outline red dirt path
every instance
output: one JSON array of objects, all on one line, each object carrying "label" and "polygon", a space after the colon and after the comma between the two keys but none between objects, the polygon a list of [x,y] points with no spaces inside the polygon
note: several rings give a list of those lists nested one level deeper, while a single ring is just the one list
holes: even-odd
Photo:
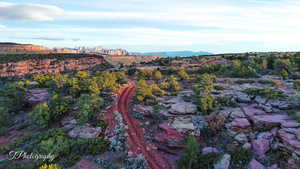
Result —
[{"label": "red dirt path", "polygon": [[118,96],[118,100],[117,104],[112,107],[108,112],[108,114],[105,118],[107,122],[112,123],[108,125],[113,127],[115,122],[113,122],[112,117],[114,117],[113,112],[117,109],[121,114],[124,120],[124,122],[128,127],[128,135],[127,144],[129,149],[132,154],[136,156],[142,154],[145,158],[148,164],[148,168],[151,169],[170,169],[172,168],[166,159],[158,152],[157,148],[145,140],[144,135],[145,137],[145,130],[141,127],[140,126],[140,122],[132,117],[130,113],[130,105],[129,103],[132,98],[135,94],[135,89],[134,85],[130,84],[126,86],[119,91]]}]

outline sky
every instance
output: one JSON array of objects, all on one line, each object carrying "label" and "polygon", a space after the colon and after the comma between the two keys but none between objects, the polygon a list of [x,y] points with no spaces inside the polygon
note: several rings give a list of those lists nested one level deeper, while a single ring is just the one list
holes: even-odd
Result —
[{"label": "sky", "polygon": [[300,51],[300,0],[180,0],[90,0],[86,1],[78,0],[0,0],[0,42],[9,42],[28,43],[52,47],[101,46],[109,48],[123,48],[133,52],[174,51],[182,50],[205,51],[216,53],[270,51]]}]

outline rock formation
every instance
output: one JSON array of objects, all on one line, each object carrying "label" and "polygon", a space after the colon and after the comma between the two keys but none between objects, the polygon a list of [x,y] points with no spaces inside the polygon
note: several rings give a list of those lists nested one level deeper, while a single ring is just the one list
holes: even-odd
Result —
[{"label": "rock formation", "polygon": [[27,53],[51,53],[51,50],[47,48],[40,46],[38,46],[30,44],[26,44],[8,43],[0,43],[0,53],[9,54]]},{"label": "rock formation", "polygon": [[114,65],[121,63],[125,64],[126,65],[134,63],[149,62],[153,60],[159,59],[163,57],[159,56],[118,56],[114,55],[116,56],[104,56],[105,60]]},{"label": "rock formation", "polygon": [[85,58],[60,60],[54,59],[30,60],[26,60],[17,62],[13,62],[2,64],[0,64],[1,69],[0,70],[0,77],[19,76],[23,76],[31,74],[52,74],[61,72],[69,70],[83,70],[87,69],[92,68],[105,62],[102,58],[88,57],[83,57]]}]

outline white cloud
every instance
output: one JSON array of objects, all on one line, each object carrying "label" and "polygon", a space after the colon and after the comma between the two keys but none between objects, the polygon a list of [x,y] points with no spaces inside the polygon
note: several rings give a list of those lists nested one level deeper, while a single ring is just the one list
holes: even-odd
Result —
[{"label": "white cloud", "polygon": [[[0,36],[5,36],[10,35],[11,38],[16,39],[20,38],[29,39],[37,39],[40,37],[46,37],[66,39],[79,38],[82,40],[77,43],[86,43],[90,45],[134,45],[138,46],[143,45],[172,46],[188,46],[205,44],[209,44],[213,45],[231,43],[261,43],[265,44],[284,43],[300,43],[300,38],[290,38],[293,37],[300,37],[300,32],[294,32],[278,33],[275,37],[273,32],[263,32],[249,33],[213,30],[173,30],[150,28],[137,27],[135,28],[89,28],[87,27],[77,28],[65,27],[67,28],[46,29],[42,29],[30,28],[32,29],[22,28],[8,29],[0,32]],[[71,45],[75,46],[76,42],[72,42]],[[66,42],[54,42],[57,44]]]},{"label": "white cloud", "polygon": [[3,25],[0,25],[0,29],[3,29],[7,27]]},{"label": "white cloud", "polygon": [[33,4],[18,4],[12,3],[0,2],[0,20],[17,21],[50,21],[57,17],[62,15],[64,11],[64,10],[58,7],[49,5]]},{"label": "white cloud", "polygon": [[[23,5],[17,8],[18,4],[4,3],[0,3],[0,19],[13,20],[50,20],[56,18],[54,24],[43,28],[39,27],[39,23],[30,28],[20,24],[18,28],[3,29],[0,32],[0,37],[4,39],[22,39],[28,43],[32,39],[39,44],[53,46],[100,45],[109,46],[140,47],[146,50],[149,45],[150,49],[164,47],[184,48],[189,49],[194,48],[203,49],[201,46],[209,45],[214,46],[224,46],[232,51],[238,50],[242,47],[249,49],[253,47],[258,46],[262,48],[267,46],[267,49],[287,49],[286,46],[291,46],[289,49],[296,46],[295,50],[300,49],[295,44],[300,44],[300,24],[299,20],[300,16],[300,3],[296,3],[291,0],[279,1],[275,3],[258,1],[254,4],[232,3],[227,2],[211,4],[218,0],[213,0],[210,4],[201,0],[193,0],[182,2],[182,0],[167,0],[160,3],[156,0],[137,3],[140,0],[130,0],[126,7],[117,4],[127,3],[123,0],[109,1],[93,1],[98,7],[82,1],[74,1],[85,4],[83,10],[75,10],[70,7],[65,11],[54,6],[42,5],[46,8],[40,9],[41,4],[31,9],[32,4]],[[4,7],[7,11],[8,8],[15,9],[5,12],[9,14],[3,15]],[[45,39],[65,39],[60,41],[48,41]],[[131,9],[127,7],[135,4],[139,4]],[[79,38],[81,41],[71,41],[75,38]],[[210,50],[214,52],[221,48]],[[67,6],[68,2],[62,2]],[[93,9],[87,7],[92,5]]]},{"label": "white cloud", "polygon": [[262,31],[271,30],[276,31],[284,30],[284,31],[292,29],[299,30],[300,28],[300,22],[297,21],[300,16],[300,4],[294,4],[286,3],[284,4],[279,4],[264,6],[249,6],[227,5],[210,5],[202,4],[204,5],[186,4],[170,4],[168,8],[164,8],[164,6],[158,7],[157,11],[108,11],[103,12],[89,11],[67,11],[65,15],[61,18],[62,20],[77,21],[95,21],[93,22],[110,21],[124,23],[135,26],[138,24],[162,24],[170,26],[182,26],[205,27],[214,27],[222,29],[249,30]]}]

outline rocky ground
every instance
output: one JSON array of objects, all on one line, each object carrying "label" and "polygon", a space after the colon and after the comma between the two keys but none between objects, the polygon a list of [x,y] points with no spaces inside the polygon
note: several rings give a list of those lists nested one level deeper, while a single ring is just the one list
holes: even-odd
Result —
[{"label": "rocky ground", "polygon": [[[197,106],[194,100],[195,94],[193,90],[188,86],[176,96],[163,96],[158,99],[159,111],[155,112],[154,107],[148,105],[135,103],[132,98],[134,94],[134,86],[122,88],[116,96],[115,103],[111,105],[106,109],[106,113],[103,118],[108,124],[108,128],[93,127],[87,124],[83,126],[77,124],[72,113],[60,121],[58,126],[65,130],[70,138],[78,138],[85,139],[94,138],[100,135],[104,135],[112,141],[119,141],[118,134],[113,131],[116,127],[121,129],[123,124],[124,129],[121,134],[125,134],[127,138],[125,147],[129,148],[127,152],[117,154],[112,151],[108,151],[104,154],[93,157],[87,156],[83,157],[72,169],[83,168],[89,169],[98,168],[110,168],[106,166],[112,166],[121,168],[123,164],[120,159],[126,156],[139,155],[143,155],[148,164],[149,168],[154,169],[165,168],[175,168],[177,162],[182,152],[185,142],[186,135],[196,135],[200,145],[200,152],[203,154],[214,153],[220,155],[220,159],[214,164],[214,169],[233,169],[237,168],[260,169],[298,169],[300,165],[300,123],[289,115],[289,111],[294,109],[295,105],[293,97],[298,95],[292,88],[289,81],[280,80],[279,90],[285,95],[290,96],[286,99],[267,99],[259,96],[252,98],[243,91],[249,88],[262,88],[270,84],[262,83],[262,81],[271,80],[279,80],[275,77],[271,76],[266,76],[249,82],[238,83],[236,82],[246,79],[223,78],[218,78],[215,85],[224,86],[228,86],[223,88],[214,89],[213,94],[216,97],[225,97],[230,98],[230,102],[226,105],[219,106],[210,115],[204,116],[198,114]],[[41,89],[30,91],[27,96],[27,101],[31,104],[37,104],[49,100],[49,94],[46,90]],[[26,128],[26,130],[16,130],[12,129],[8,136],[0,137],[0,146],[6,145],[13,140],[35,130],[27,130],[31,128]],[[243,163],[238,166],[236,164],[236,155],[232,154],[241,148],[249,151],[247,163]],[[25,122],[28,117],[24,113],[15,118],[19,120]],[[0,155],[0,162],[8,156]],[[16,122],[19,126],[23,124]],[[118,147],[121,151],[123,147]],[[117,119],[120,115],[121,119]]]},{"label": "rocky ground", "polygon": [[[239,84],[234,82],[243,79],[223,78],[217,79],[217,85],[229,86],[228,88],[220,90],[213,90],[215,96],[221,95],[230,97],[235,104],[220,107],[208,116],[203,116],[197,115],[197,107],[195,103],[191,102],[194,94],[192,90],[187,89],[181,92],[176,96],[165,96],[158,99],[158,102],[161,107],[159,114],[164,119],[154,127],[151,119],[147,118],[142,120],[150,140],[152,140],[160,151],[169,159],[170,163],[174,164],[184,145],[184,136],[191,134],[198,135],[202,153],[214,153],[221,154],[222,158],[213,167],[217,169],[234,168],[231,163],[232,158],[229,152],[239,147],[247,149],[251,152],[249,164],[245,164],[240,168],[247,167],[250,169],[262,169],[266,168],[271,169],[280,168],[297,169],[300,165],[300,123],[291,116],[287,115],[289,111],[295,107],[290,97],[284,100],[268,100],[262,97],[258,97],[253,100],[243,91],[248,88],[261,88],[267,85],[258,82],[261,80],[274,80],[277,78],[267,76],[260,79],[255,79],[255,82]],[[144,105],[135,105],[133,110],[145,117],[153,112],[153,107]],[[296,94],[288,82],[282,81],[279,89],[285,94],[291,96]],[[206,126],[213,128],[220,128],[213,137],[204,138]]]}]

